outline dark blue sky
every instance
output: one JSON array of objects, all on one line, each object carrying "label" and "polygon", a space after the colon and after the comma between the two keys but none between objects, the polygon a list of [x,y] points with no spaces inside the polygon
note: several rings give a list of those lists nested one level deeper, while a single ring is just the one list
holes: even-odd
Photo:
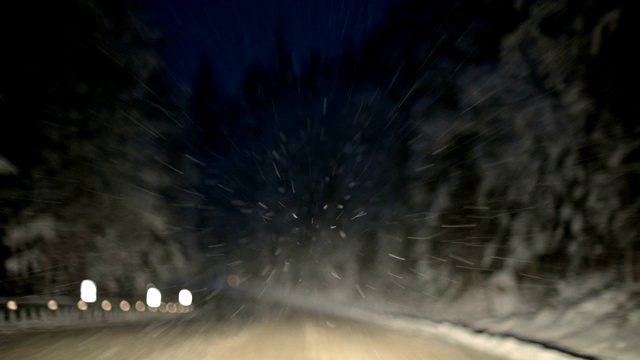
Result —
[{"label": "dark blue sky", "polygon": [[309,51],[316,49],[322,51],[329,58],[339,54],[347,42],[358,44],[384,19],[386,9],[391,0],[172,0],[150,1],[149,13],[152,25],[160,29],[163,33],[166,44],[163,56],[178,82],[188,85],[192,82],[199,59],[204,55],[211,59],[219,89],[228,94],[236,93],[247,65],[255,61],[266,61],[274,51],[273,31],[275,24],[282,25],[287,43],[298,66],[303,68]]}]

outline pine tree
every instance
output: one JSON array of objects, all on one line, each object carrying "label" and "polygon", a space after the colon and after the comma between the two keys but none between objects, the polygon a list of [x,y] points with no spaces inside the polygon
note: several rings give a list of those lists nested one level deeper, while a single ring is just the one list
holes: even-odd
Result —
[{"label": "pine tree", "polygon": [[[188,270],[187,245],[174,238],[178,224],[162,194],[172,187],[167,172],[172,169],[164,146],[170,119],[151,116],[153,105],[161,102],[148,85],[161,66],[151,46],[153,35],[141,22],[132,8],[122,3],[109,1],[72,1],[61,3],[42,2],[37,12],[29,10],[30,4],[22,3],[3,12],[3,26],[30,24],[35,28],[20,32],[2,30],[2,36],[8,55],[2,59],[2,99],[0,110],[3,118],[13,120],[2,124],[2,151],[21,170],[16,185],[20,201],[10,203],[12,214],[8,219],[2,241],[13,253],[5,262],[10,277],[26,279],[15,282],[17,292],[68,292],[71,285],[87,277],[93,278],[105,292],[141,293],[148,282],[162,284],[178,278]],[[10,142],[5,137],[21,140]]]}]

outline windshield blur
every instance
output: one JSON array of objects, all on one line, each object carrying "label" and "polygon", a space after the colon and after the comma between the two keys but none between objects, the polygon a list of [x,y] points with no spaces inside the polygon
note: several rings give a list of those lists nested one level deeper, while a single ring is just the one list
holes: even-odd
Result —
[{"label": "windshield blur", "polygon": [[[630,36],[630,15],[624,2],[415,0],[337,1],[134,1],[73,0],[62,2],[11,2],[1,5],[0,122],[0,337],[15,357],[46,355],[50,344],[101,339],[99,344],[121,344],[105,358],[152,358],[153,354],[129,346],[162,343],[178,358],[203,359],[228,347],[233,359],[270,351],[269,344],[283,342],[273,333],[305,336],[307,347],[283,346],[302,359],[319,343],[334,344],[313,352],[329,358],[350,358],[348,352],[376,344],[378,358],[411,358],[447,338],[465,343],[433,352],[447,358],[528,358],[510,351],[496,352],[482,334],[556,352],[570,358],[634,358],[640,351],[634,336],[640,329],[640,310],[637,299],[640,276],[640,156],[639,127],[633,116],[636,101],[622,81],[636,77],[635,55],[622,41]],[[202,336],[246,339],[211,350],[202,343]],[[104,351],[90,346],[75,355],[86,359]],[[347,328],[362,334],[341,343]],[[152,334],[181,341],[150,340]],[[186,354],[186,343],[203,352]],[[20,331],[40,334],[29,340]]]}]

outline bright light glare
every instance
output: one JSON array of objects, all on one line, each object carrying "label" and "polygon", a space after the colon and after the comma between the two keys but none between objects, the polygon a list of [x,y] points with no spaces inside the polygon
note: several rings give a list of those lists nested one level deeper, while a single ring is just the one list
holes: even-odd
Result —
[{"label": "bright light glare", "polygon": [[48,301],[47,306],[50,310],[54,311],[58,309],[58,305],[56,301],[52,299]]},{"label": "bright light glare", "polygon": [[78,309],[82,311],[86,311],[88,308],[88,307],[87,303],[81,300],[80,300],[77,305]]},{"label": "bright light glare", "polygon": [[13,311],[17,310],[18,306],[16,302],[13,300],[11,300],[7,302],[7,307],[9,310],[13,310]]},{"label": "bright light glare", "polygon": [[192,293],[188,290],[184,289],[179,292],[179,303],[183,306],[190,306],[192,303]]},{"label": "bright light glare", "polygon": [[161,304],[161,292],[156,288],[150,287],[147,291],[146,304],[151,308],[156,308],[160,306]]},{"label": "bright light glare", "polygon": [[81,300],[86,303],[92,303],[96,301],[97,297],[97,288],[95,283],[91,280],[83,280],[81,284],[80,295]]}]

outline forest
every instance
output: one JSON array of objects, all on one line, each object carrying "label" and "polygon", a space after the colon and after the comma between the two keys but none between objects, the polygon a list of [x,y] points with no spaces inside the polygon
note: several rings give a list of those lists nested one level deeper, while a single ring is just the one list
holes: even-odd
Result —
[{"label": "forest", "polygon": [[[555,283],[587,274],[610,273],[615,283],[630,284],[640,281],[639,205],[640,130],[633,116],[636,100],[622,82],[636,77],[635,56],[622,41],[633,31],[622,1],[459,1],[448,8],[435,1],[399,1],[390,7],[385,21],[364,43],[348,45],[338,58],[325,58],[321,52],[309,52],[304,65],[295,67],[285,37],[275,28],[271,61],[254,63],[246,72],[240,93],[229,100],[220,90],[209,57],[203,56],[192,87],[175,86],[158,51],[163,36],[145,24],[142,9],[116,1],[78,0],[60,3],[43,2],[38,13],[28,12],[28,4],[1,13],[4,55],[0,61],[0,230],[4,268],[0,287],[5,294],[70,293],[82,278],[98,279],[105,294],[138,294],[151,282],[160,285],[219,286],[230,273],[241,277],[240,288],[255,293],[296,294],[426,305],[432,300],[454,299],[478,288],[491,288],[515,298],[551,299],[560,292]],[[495,312],[516,312],[517,308],[494,306]]]}]

